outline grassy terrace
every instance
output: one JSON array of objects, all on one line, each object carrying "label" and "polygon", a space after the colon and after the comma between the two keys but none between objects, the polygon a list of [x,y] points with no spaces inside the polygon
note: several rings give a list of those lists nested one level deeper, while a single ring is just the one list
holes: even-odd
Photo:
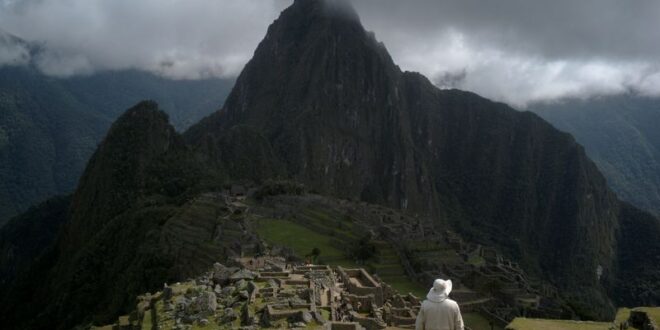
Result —
[{"label": "grassy terrace", "polygon": [[[364,267],[375,273],[380,274],[382,279],[398,291],[404,293],[411,292],[419,297],[423,297],[427,291],[418,284],[409,280],[400,264],[400,260],[394,249],[379,241],[380,260],[371,262],[366,265],[358,265],[352,260],[346,257],[344,252],[331,243],[332,239],[349,244],[357,240],[358,235],[349,221],[334,219],[327,216],[313,216],[320,211],[304,212],[305,220],[313,222],[311,227],[320,229],[318,230],[314,230],[288,220],[276,219],[261,219],[257,225],[257,233],[268,242],[279,245],[287,246],[293,249],[298,256],[303,257],[311,252],[314,247],[319,248],[321,252],[320,257],[321,261],[333,266],[337,265],[345,267]],[[339,230],[335,228],[338,221],[343,221]],[[327,231],[323,233],[317,232],[320,230]]]},{"label": "grassy terrace", "polygon": [[319,248],[321,252],[320,258],[324,260],[330,260],[327,264],[349,267],[357,267],[354,262],[346,258],[343,252],[330,244],[332,237],[318,233],[288,220],[276,219],[264,219],[259,221],[257,228],[258,234],[269,243],[291,247],[298,256],[303,257],[311,252],[314,247]]},{"label": "grassy terrace", "polygon": [[507,329],[514,330],[609,330],[612,323],[602,322],[591,322],[583,321],[561,320],[533,319],[520,318],[516,318],[512,323],[507,326]]},{"label": "grassy terrace", "polygon": [[[464,323],[472,329],[475,330],[489,330],[491,329],[489,321],[479,313],[464,313],[463,315]],[[504,330],[500,327],[494,326],[493,330]]]}]

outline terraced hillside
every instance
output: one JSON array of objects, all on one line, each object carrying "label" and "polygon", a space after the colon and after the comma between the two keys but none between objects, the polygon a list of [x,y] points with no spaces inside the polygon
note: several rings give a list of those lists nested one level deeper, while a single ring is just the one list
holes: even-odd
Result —
[{"label": "terraced hillside", "polygon": [[339,265],[349,267],[361,266],[367,268],[371,273],[375,274],[401,292],[411,292],[418,296],[423,296],[426,292],[421,286],[406,276],[401,259],[395,249],[388,242],[381,240],[374,240],[370,242],[375,248],[376,254],[363,262],[350,257],[351,248],[359,246],[360,241],[369,233],[355,221],[356,220],[331,210],[310,207],[303,209],[292,217],[285,219],[262,219],[258,221],[256,230],[266,241],[276,244],[291,247],[299,257],[304,258],[315,248],[321,249],[319,261],[331,265]]}]

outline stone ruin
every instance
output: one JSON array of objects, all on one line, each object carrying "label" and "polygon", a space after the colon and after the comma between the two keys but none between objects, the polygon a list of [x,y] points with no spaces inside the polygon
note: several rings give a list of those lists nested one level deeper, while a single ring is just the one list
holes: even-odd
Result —
[{"label": "stone ruin", "polygon": [[[281,213],[280,217],[289,219],[314,231],[324,233],[324,229],[316,227],[303,219],[296,219],[300,209],[318,207],[333,213],[339,218],[347,219],[359,228],[361,233],[369,233],[376,239],[387,243],[396,251],[406,276],[419,283],[430,283],[437,278],[451,278],[455,285],[452,296],[460,305],[462,311],[479,313],[497,326],[503,327],[516,317],[520,316],[558,318],[564,315],[557,288],[546,281],[530,276],[516,263],[506,258],[498,251],[490,247],[464,241],[460,235],[452,231],[436,228],[432,219],[408,214],[376,205],[372,205],[362,202],[339,201],[313,195],[307,196],[278,196],[276,203]],[[436,251],[430,254],[426,251],[417,252],[410,244],[422,242],[434,245]],[[497,283],[496,293],[479,287],[485,283]],[[424,262],[413,266],[415,258]]]},{"label": "stone ruin", "polygon": [[164,286],[163,291],[138,297],[137,309],[131,315],[122,317],[124,329],[189,329],[201,327],[212,329],[247,329],[270,328],[284,329],[319,328],[334,330],[357,329],[413,328],[420,303],[419,299],[410,294],[405,296],[396,293],[390,286],[374,277],[363,269],[332,268],[324,265],[292,264],[279,257],[266,256],[255,258],[236,258],[234,267],[215,263],[213,270],[187,282]]}]

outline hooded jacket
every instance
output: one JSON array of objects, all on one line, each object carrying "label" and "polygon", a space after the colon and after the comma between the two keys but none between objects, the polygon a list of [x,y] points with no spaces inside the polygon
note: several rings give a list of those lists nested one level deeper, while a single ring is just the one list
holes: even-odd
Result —
[{"label": "hooded jacket", "polygon": [[443,298],[439,299],[428,299],[423,302],[416,320],[416,330],[464,330],[464,325],[459,306],[455,301],[447,298]]}]

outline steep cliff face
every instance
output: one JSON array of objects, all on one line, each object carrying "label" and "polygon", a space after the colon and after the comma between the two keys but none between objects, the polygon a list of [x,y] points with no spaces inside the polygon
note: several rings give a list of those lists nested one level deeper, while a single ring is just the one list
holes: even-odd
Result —
[{"label": "steep cliff face", "polygon": [[382,44],[363,28],[356,14],[340,1],[298,0],[269,27],[267,35],[240,76],[223,109],[189,130],[185,137],[200,150],[219,149],[207,142],[221,139],[232,126],[246,125],[263,134],[286,169],[286,175],[326,194],[375,202],[433,216],[439,225],[452,225],[475,240],[493,242],[520,260],[533,271],[545,273],[577,300],[593,306],[601,316],[613,311],[604,290],[611,284],[595,275],[599,266],[612,275],[615,271],[618,201],[594,165],[571,136],[560,132],[534,114],[517,112],[505,105],[489,101],[474,94],[452,90],[439,90],[420,74],[399,71]]}]

